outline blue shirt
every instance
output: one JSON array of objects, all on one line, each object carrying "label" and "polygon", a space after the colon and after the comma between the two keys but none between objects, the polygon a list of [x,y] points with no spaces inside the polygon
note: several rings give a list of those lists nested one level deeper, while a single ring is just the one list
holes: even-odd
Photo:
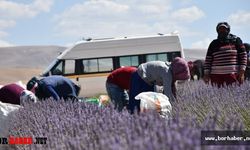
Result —
[{"label": "blue shirt", "polygon": [[61,76],[54,75],[56,76],[52,76],[46,77],[40,80],[38,85],[40,90],[42,90],[42,94],[40,98],[47,98],[52,97],[56,100],[58,100],[62,98],[66,99],[67,98],[73,97],[77,97],[77,89],[75,88],[75,84],[69,79],[65,77]]}]

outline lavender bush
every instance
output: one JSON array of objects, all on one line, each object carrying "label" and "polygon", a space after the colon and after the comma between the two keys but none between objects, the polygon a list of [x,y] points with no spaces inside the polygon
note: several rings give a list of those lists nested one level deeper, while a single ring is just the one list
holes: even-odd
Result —
[{"label": "lavender bush", "polygon": [[241,86],[235,86],[219,89],[205,84],[201,81],[192,81],[178,86],[178,90],[177,97],[178,101],[172,102],[173,114],[171,120],[165,120],[161,118],[155,112],[151,112],[131,115],[124,111],[121,114],[114,110],[112,105],[105,107],[99,107],[94,104],[82,102],[66,102],[62,101],[58,102],[50,99],[36,103],[27,103],[16,115],[12,121],[12,125],[9,130],[10,135],[20,137],[28,136],[37,137],[48,137],[46,145],[14,145],[12,149],[55,149],[104,150],[162,150],[183,149],[187,150],[204,149],[247,149],[247,146],[201,146],[200,141],[201,130],[250,130],[250,97],[248,93],[250,93],[250,83],[246,82]]}]

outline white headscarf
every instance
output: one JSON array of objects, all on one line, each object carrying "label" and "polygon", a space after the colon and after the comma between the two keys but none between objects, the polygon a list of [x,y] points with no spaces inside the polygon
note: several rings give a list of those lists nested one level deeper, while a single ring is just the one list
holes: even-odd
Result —
[{"label": "white headscarf", "polygon": [[23,91],[20,96],[20,105],[24,105],[24,103],[30,101],[36,103],[37,102],[37,98],[34,93],[28,90],[23,90]]}]

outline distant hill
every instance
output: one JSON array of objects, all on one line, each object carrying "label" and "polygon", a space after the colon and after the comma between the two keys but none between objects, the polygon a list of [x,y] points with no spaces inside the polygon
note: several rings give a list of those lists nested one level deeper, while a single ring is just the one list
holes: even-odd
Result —
[{"label": "distant hill", "polygon": [[[66,49],[66,47],[58,46],[18,46],[16,47],[0,47],[0,68],[29,68],[45,68],[62,52]],[[206,51],[206,49],[184,49],[185,58],[188,60],[203,59],[205,59]]]},{"label": "distant hill", "polygon": [[[66,47],[58,46],[19,46],[15,47],[4,47],[0,48],[0,68],[29,68],[45,68],[62,52],[66,49]],[[184,49],[185,58],[188,60],[203,59],[205,59],[206,51],[206,49]]]},{"label": "distant hill", "polygon": [[50,64],[58,55],[66,49],[66,47],[56,46],[19,46],[15,47],[4,47],[0,48],[0,68],[44,68]]}]

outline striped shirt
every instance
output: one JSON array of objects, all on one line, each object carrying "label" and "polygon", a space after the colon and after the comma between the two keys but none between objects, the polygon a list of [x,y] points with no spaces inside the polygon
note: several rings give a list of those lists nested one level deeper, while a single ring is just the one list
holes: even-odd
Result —
[{"label": "striped shirt", "polygon": [[212,41],[210,45],[209,46],[206,56],[204,68],[204,73],[208,75],[211,74],[231,74],[238,73],[239,70],[245,70],[246,68],[247,60],[247,56],[245,48],[240,38],[239,37],[235,37],[236,39],[234,40],[232,39],[225,42],[222,42],[217,39]]}]

